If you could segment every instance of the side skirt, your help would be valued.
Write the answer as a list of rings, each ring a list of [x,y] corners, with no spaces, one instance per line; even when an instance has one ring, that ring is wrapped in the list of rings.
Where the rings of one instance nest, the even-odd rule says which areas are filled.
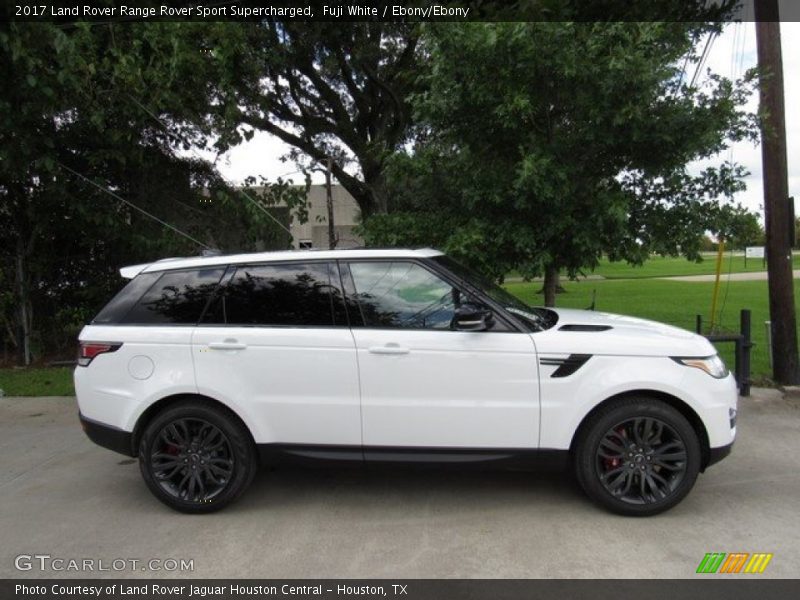
[[[327,468],[333,466],[346,467],[372,465],[450,468],[549,470],[563,470],[569,466],[569,451],[550,449],[517,449],[388,447],[335,446],[292,444],[257,444],[262,465],[286,465]]]

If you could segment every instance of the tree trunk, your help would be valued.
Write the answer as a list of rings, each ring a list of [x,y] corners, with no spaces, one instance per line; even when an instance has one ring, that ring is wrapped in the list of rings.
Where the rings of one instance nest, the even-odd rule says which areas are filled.
[[[388,196],[385,179],[382,172],[378,171],[367,183],[373,195],[375,210],[377,214],[386,214],[389,212],[388,201]]]
[[[15,276],[18,307],[18,328],[19,332],[18,337],[19,341],[18,348],[19,363],[27,367],[31,363],[30,340],[30,302],[26,280],[25,259],[25,244],[21,237],[17,239],[17,250]]]
[[[543,289],[544,295],[544,302],[546,307],[554,307],[556,302],[556,296],[559,284],[559,269],[557,265],[551,264],[545,268]]]
[[[378,212],[375,207],[372,193],[364,183],[351,178],[350,180],[337,178],[339,183],[353,198],[357,204],[361,214],[361,218],[364,219]]]
[[[362,159],[361,164],[365,187],[370,199],[371,214],[386,214],[389,212],[388,207],[388,197],[385,178],[383,174],[383,166],[377,159]]]

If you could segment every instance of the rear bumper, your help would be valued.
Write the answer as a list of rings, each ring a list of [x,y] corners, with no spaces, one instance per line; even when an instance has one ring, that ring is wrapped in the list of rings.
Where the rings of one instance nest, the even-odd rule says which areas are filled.
[[[133,438],[132,433],[109,426],[89,419],[79,414],[81,425],[87,436],[95,443],[100,446],[131,457],[137,456],[133,449]]]
[[[733,446],[733,442],[729,444],[724,446],[709,449],[709,459],[706,465],[706,468],[719,462],[725,458],[731,453]]]

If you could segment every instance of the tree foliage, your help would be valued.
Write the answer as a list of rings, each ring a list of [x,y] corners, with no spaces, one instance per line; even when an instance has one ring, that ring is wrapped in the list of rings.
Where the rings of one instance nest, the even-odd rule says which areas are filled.
[[[387,212],[390,206],[384,180],[385,162],[406,142],[411,122],[410,96],[418,89],[419,50],[419,25],[406,23],[341,23],[334,27],[327,23],[304,23],[266,21],[244,27],[247,43],[237,49],[237,80],[224,88],[223,102],[229,110],[224,117],[232,126],[241,125],[273,134],[302,153],[321,163],[334,156],[333,174],[357,202],[364,215]],[[355,162],[357,174],[346,168],[351,160]]]
[[[729,141],[753,135],[753,121],[742,109],[747,93],[746,81],[735,84],[712,74],[702,86],[690,87],[681,74],[682,59],[701,36],[719,27],[713,23],[549,23],[473,23],[460,27],[432,27],[426,39],[431,65],[426,91],[415,102],[419,134],[411,151],[393,158],[390,171],[398,212],[367,221],[364,234],[371,243],[435,243],[500,277],[514,267],[527,277],[543,274],[552,282],[562,268],[572,275],[595,266],[602,254],[639,264],[652,252],[696,257],[704,232],[712,229],[723,199],[742,188],[743,169],[727,163],[690,174],[687,163],[719,154]],[[441,223],[447,226],[433,229],[430,223]],[[554,301],[552,286],[546,303]]]
[[[718,239],[724,239],[729,248],[742,250],[749,246],[765,245],[765,231],[757,216],[742,206],[735,206],[727,205],[720,208],[718,217],[715,221],[715,233]]]
[[[198,253],[200,246],[140,212],[133,205],[184,232],[202,244],[232,251],[287,246],[287,236],[268,214],[277,200],[288,199],[293,206],[305,200],[303,192],[284,183],[251,191],[252,203],[228,186],[212,164],[188,153],[213,141],[223,146],[231,136],[209,104],[219,93],[218,64],[203,51],[205,40],[232,33],[228,28],[163,23],[115,25],[80,23],[64,27],[46,23],[13,23],[0,30],[0,66],[3,82],[0,92],[0,270],[3,286],[2,303],[3,337],[16,347],[24,361],[43,353],[46,340],[52,353],[71,341],[79,328],[120,284],[117,269],[124,264],[147,261],[171,255]],[[220,46],[235,47],[236,39]],[[280,217],[288,226],[288,213]]]

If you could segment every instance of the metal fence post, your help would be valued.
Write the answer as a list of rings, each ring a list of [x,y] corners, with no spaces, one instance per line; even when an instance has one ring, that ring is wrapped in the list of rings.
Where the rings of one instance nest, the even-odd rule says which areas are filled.
[[[743,338],[740,334],[734,341],[734,370],[737,387],[741,392],[743,385],[743,380],[744,380],[742,368],[743,342]]]
[[[753,345],[751,338],[751,311],[747,309],[742,309],[740,315],[741,350],[740,363],[741,370],[739,375],[740,395],[747,398],[750,394],[751,376],[751,349]]]

